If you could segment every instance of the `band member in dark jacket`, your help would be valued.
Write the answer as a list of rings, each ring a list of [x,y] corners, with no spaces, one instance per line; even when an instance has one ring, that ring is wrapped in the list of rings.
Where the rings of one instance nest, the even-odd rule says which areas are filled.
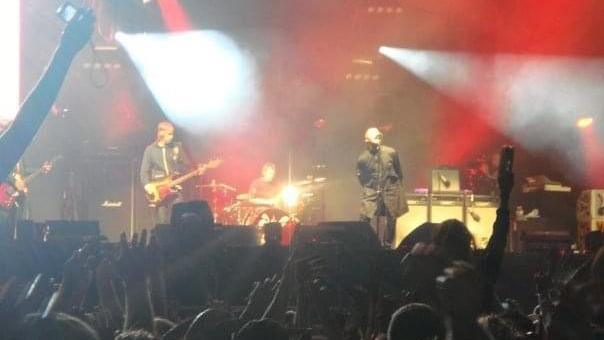
[[[396,219],[407,212],[408,208],[404,194],[402,183],[403,177],[399,157],[397,151],[390,147],[382,145],[383,135],[377,128],[369,128],[365,134],[365,140],[367,147],[360,155],[357,162],[357,175],[363,190],[361,196],[361,220],[370,222],[383,246],[390,247],[394,239]]]
[[[158,123],[156,140],[146,148],[143,157],[140,170],[140,177],[141,183],[147,193],[151,194],[153,189],[151,182],[157,180],[162,179],[175,174],[180,174],[187,170],[189,162],[180,143],[173,142],[174,130],[174,126],[166,121]],[[170,220],[170,211],[173,204],[182,199],[182,195],[176,195],[176,197],[161,203],[155,207],[155,214],[154,218],[156,224],[167,224]]]

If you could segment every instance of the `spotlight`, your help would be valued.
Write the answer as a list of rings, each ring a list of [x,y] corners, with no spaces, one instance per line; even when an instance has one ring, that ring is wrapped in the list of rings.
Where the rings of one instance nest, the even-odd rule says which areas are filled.
[[[291,185],[288,185],[283,189],[281,194],[283,201],[288,208],[292,208],[296,206],[297,205],[300,194],[299,190],[295,187]]]
[[[588,127],[592,125],[594,120],[592,117],[582,117],[577,120],[576,125],[579,128],[583,129]]]

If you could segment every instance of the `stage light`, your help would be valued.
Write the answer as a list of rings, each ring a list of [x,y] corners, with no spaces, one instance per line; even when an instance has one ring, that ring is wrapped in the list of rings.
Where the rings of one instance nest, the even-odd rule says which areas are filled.
[[[11,121],[17,113],[19,107],[20,71],[20,11],[21,1],[5,1],[0,12],[0,44],[4,47],[0,57],[0,121]]]
[[[582,128],[583,129],[588,127],[592,125],[594,121],[595,120],[591,117],[582,117],[577,120],[576,125],[578,128]]]
[[[469,53],[453,51],[421,50],[380,46],[379,52],[437,91],[470,108],[475,114],[474,118],[484,121],[484,126],[476,130],[477,135],[488,127],[508,136],[532,151],[555,149],[563,155],[576,174],[582,174],[581,163],[576,161],[576,143],[569,138],[561,138],[573,124],[579,127],[593,125],[594,118],[582,120],[581,113],[599,112],[604,105],[604,84],[601,80],[601,71],[604,67],[604,58],[512,54]],[[483,136],[474,136],[463,131],[472,140],[479,140]],[[465,123],[457,125],[461,130]],[[463,122],[472,122],[464,117]]]
[[[177,125],[195,134],[211,128],[232,127],[234,121],[242,122],[246,115],[254,111],[259,98],[258,81],[255,62],[249,54],[239,48],[231,38],[217,31],[192,31],[186,32],[159,34],[126,34],[118,31],[115,38],[126,50],[155,99],[167,117]]]
[[[300,191],[295,187],[291,185],[288,185],[282,190],[281,197],[287,208],[293,208],[297,206],[300,195]]]

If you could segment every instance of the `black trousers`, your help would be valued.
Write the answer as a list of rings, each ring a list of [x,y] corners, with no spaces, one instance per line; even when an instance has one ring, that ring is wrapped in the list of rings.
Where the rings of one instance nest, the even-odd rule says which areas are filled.
[[[177,203],[185,201],[184,200],[183,196],[180,192],[172,198],[167,200],[154,208],[154,222],[157,226],[157,224],[169,224],[171,219],[172,206]]]
[[[368,217],[370,216],[361,215],[361,221],[370,223],[372,228],[376,234],[382,246],[390,248],[395,239],[396,217],[391,215],[386,207],[383,202],[379,202],[374,216]]]

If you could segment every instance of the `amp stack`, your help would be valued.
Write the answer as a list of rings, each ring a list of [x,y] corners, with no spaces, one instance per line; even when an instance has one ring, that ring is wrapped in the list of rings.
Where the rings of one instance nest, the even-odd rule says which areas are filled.
[[[407,201],[410,212],[398,218],[396,227],[395,244],[397,245],[417,227],[427,222],[440,223],[448,219],[456,219],[464,222],[473,235],[478,249],[485,249],[492,232],[492,228],[496,218],[496,212],[498,204],[497,200],[491,196],[475,195],[468,191],[462,191],[460,187],[459,170],[455,169],[434,169],[431,173],[431,190],[419,190],[412,194],[407,194]]]
[[[592,232],[604,232],[604,190],[600,189],[601,190],[586,190],[581,193],[577,201],[576,213],[577,215],[577,237],[578,245],[580,250],[585,250],[585,241],[588,234]]]

